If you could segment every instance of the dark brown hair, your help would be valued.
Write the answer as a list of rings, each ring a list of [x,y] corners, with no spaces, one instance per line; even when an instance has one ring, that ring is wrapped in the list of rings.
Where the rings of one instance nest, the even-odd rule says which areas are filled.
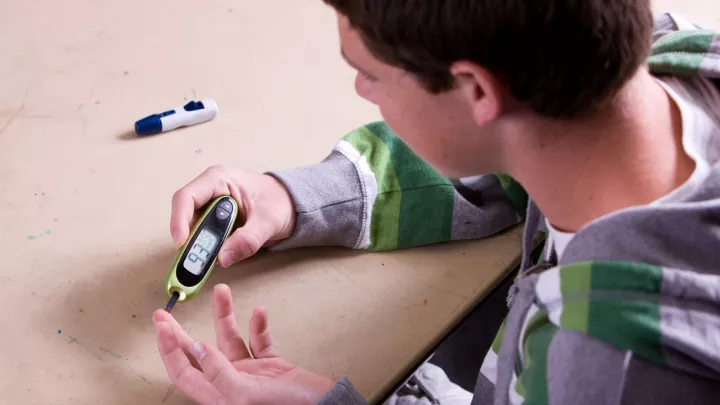
[[[450,65],[457,60],[470,60],[484,66],[506,82],[514,96],[540,114],[551,117],[572,117],[595,111],[616,93],[644,62],[650,51],[653,19],[649,0],[323,0],[347,17],[373,55],[382,61],[414,74],[428,91],[436,93],[453,88],[453,79],[449,72]]]

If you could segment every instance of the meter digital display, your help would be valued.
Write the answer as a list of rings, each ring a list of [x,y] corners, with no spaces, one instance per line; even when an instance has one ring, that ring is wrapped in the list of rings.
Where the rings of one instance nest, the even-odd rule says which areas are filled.
[[[179,302],[187,301],[197,294],[209,276],[216,262],[221,246],[233,230],[238,213],[238,206],[235,200],[229,196],[222,196],[212,201],[205,210],[194,226],[186,243],[180,250],[167,275],[165,286],[167,295],[172,297]]]
[[[183,263],[184,268],[188,271],[196,275],[200,275],[203,269],[210,259],[211,255],[219,244],[219,237],[211,230],[206,228],[201,230],[197,238],[190,249]]]

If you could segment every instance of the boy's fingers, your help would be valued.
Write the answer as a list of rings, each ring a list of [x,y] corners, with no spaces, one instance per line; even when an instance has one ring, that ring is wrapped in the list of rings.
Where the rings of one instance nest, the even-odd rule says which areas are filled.
[[[170,228],[174,244],[178,248],[184,244],[189,235],[189,229],[192,222],[195,211],[204,205],[213,197],[215,186],[205,173],[202,174],[187,185],[179,190],[173,195],[172,202],[172,208]]]
[[[170,325],[182,349],[189,357],[191,363],[194,367],[199,369],[199,365],[190,354],[190,347],[193,341],[193,340],[171,314],[162,309],[158,309],[153,314],[153,321],[156,325],[160,322],[165,322]]]
[[[172,208],[170,228],[172,237],[175,245],[178,248],[184,244],[189,235],[189,230],[192,223],[195,212],[209,202],[212,198],[230,194],[240,203],[240,194],[237,188],[230,183],[230,177],[227,169],[220,166],[213,166],[206,170],[193,180],[174,194],[172,200]]]
[[[153,322],[157,324],[157,323],[162,322],[166,322],[172,327],[173,331],[177,337],[182,347],[189,349],[190,345],[192,344],[193,340],[176,320],[172,315],[163,309],[157,309],[153,314]]]
[[[243,339],[239,333],[236,319],[233,312],[232,299],[230,288],[224,284],[219,284],[214,289],[214,308],[213,312],[218,346],[221,352],[232,362],[250,358],[250,354]]]
[[[241,384],[237,371],[227,358],[217,349],[209,345],[196,341],[191,345],[191,351],[201,366],[202,371],[205,378],[220,394],[228,398],[233,398],[237,396],[237,391],[242,388],[238,386]]]
[[[192,366],[175,334],[172,326],[167,321],[161,321],[155,324],[159,351],[169,377],[174,384],[187,395],[199,403],[206,404],[217,404],[221,397],[220,393],[208,382],[200,371]]]
[[[249,329],[250,347],[252,354],[256,359],[273,358],[280,357],[272,341],[268,325],[267,311],[261,307],[257,307],[254,311],[250,321]]]

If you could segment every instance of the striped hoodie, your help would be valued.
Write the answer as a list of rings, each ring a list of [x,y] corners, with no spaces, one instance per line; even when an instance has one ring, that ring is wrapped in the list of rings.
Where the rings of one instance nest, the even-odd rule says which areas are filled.
[[[536,265],[530,259],[533,238],[544,230],[544,217],[520,185],[504,173],[457,180],[444,178],[419,158],[381,121],[363,126],[345,135],[325,160],[311,166],[269,173],[285,184],[292,196],[298,213],[294,235],[272,249],[280,250],[303,246],[331,245],[370,251],[386,251],[450,241],[490,236],[525,221],[523,262],[509,298],[512,307],[481,369],[472,404],[595,404],[720,403],[720,163],[720,132],[707,144],[709,172],[698,189],[671,203],[625,209],[599,219],[578,231],[558,262],[551,255]],[[674,14],[662,14],[656,20],[652,52],[647,62],[652,74],[712,81],[720,87],[720,33],[699,27]],[[366,404],[345,377],[320,401],[320,405]]]

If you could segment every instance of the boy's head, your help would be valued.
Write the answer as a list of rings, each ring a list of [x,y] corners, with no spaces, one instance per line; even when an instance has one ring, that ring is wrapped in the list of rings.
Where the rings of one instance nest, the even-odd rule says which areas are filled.
[[[551,118],[570,119],[593,113],[605,105],[634,74],[649,54],[653,21],[649,0],[323,0],[338,11],[339,30],[343,55],[358,72],[355,85],[358,94],[378,105],[388,125],[422,157],[447,176],[461,176],[502,169],[503,132],[514,118],[530,115]]]

